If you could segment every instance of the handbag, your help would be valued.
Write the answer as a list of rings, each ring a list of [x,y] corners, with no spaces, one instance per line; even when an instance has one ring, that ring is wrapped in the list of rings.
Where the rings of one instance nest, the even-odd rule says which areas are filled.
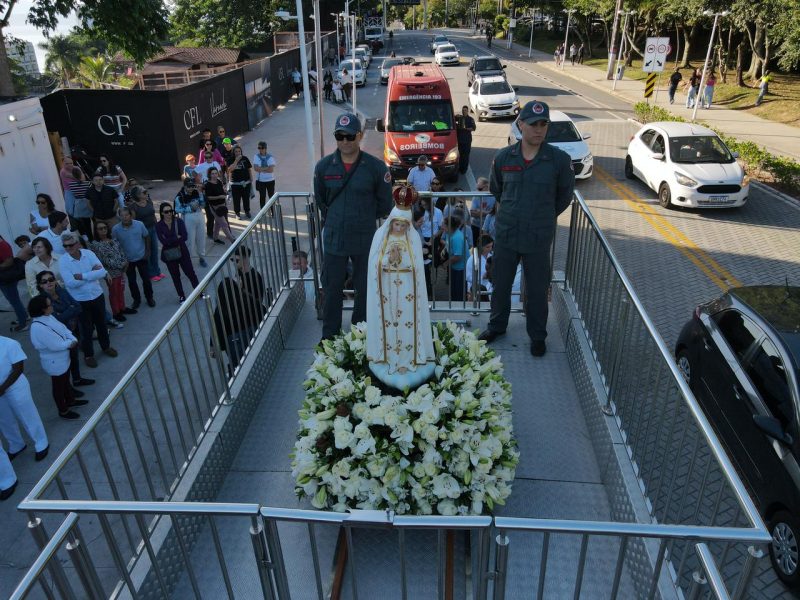
[[[25,279],[25,261],[15,256],[12,263],[9,267],[0,269],[0,284],[8,284],[15,283],[24,279]]]
[[[165,248],[163,252],[165,262],[166,261],[176,261],[182,259],[182,250],[180,246],[169,248]]]
[[[227,216],[229,210],[227,205],[226,204],[222,204],[214,207],[214,211],[216,216],[219,217],[223,217]]]

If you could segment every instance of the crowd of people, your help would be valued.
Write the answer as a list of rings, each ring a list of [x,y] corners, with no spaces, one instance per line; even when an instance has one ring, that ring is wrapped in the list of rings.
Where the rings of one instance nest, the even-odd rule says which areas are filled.
[[[107,153],[97,157],[99,164],[94,170],[68,156],[63,158],[60,174],[65,210],[59,210],[49,194],[39,193],[30,214],[29,231],[14,238],[15,249],[0,236],[0,290],[14,312],[11,334],[28,333],[45,372],[51,377],[52,395],[59,417],[70,421],[81,417],[75,409],[88,404],[81,389],[96,382],[81,375],[81,367],[98,368],[94,340],[106,358],[118,357],[109,330],[123,328],[126,321],[140,312],[142,304],[155,308],[154,284],[165,278],[160,266],[163,262],[172,280],[179,304],[186,300],[184,277],[194,289],[198,284],[196,268],[207,268],[207,245],[236,241],[228,219],[231,206],[237,218],[252,218],[251,201],[257,197],[261,208],[274,193],[276,160],[267,150],[267,142],[258,141],[256,154],[249,159],[238,144],[218,126],[216,139],[208,128],[203,133],[197,155],[189,154],[181,176],[182,185],[173,198],[155,204],[147,189],[130,176]],[[0,431],[8,446],[7,452],[0,443],[0,499],[7,499],[18,485],[11,462],[26,449],[20,426],[34,443],[37,461],[45,459],[50,445],[24,373],[25,352],[17,339],[0,336]],[[231,314],[263,315],[272,298],[261,275],[250,265],[248,248],[242,247],[236,252],[236,276],[224,278],[217,291],[218,305],[215,310],[217,349],[226,353],[232,370],[243,355],[242,340],[255,323],[231,322]]]

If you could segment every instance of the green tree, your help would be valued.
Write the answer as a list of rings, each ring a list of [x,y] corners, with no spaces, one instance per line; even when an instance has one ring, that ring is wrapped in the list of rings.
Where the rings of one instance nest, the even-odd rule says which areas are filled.
[[[112,46],[124,51],[140,64],[161,50],[160,41],[166,37],[168,30],[166,6],[161,0],[34,0],[27,16],[27,22],[47,34],[53,31],[61,18],[75,11],[81,19],[84,29],[105,40]],[[3,29],[7,27],[17,0],[0,0],[0,95],[13,95],[14,90],[4,43]]]
[[[45,42],[40,43],[39,47],[46,51],[45,66],[45,72],[57,77],[61,82],[65,84],[73,77],[78,67],[83,49],[73,37],[69,35],[54,35]]]
[[[275,22],[273,5],[246,0],[176,0],[170,20],[172,37],[182,45],[235,47],[256,46],[265,43],[280,24]]]
[[[100,89],[104,83],[115,83],[116,79],[113,68],[113,63],[105,56],[99,55],[94,57],[88,56],[81,58],[77,72],[77,76],[80,83],[86,87],[93,89]]]

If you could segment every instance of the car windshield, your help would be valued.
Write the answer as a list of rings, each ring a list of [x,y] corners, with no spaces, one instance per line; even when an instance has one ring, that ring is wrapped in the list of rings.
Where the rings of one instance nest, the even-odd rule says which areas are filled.
[[[480,95],[492,95],[507,94],[512,92],[511,86],[504,80],[502,81],[488,82],[480,84]]]
[[[353,71],[352,61],[348,60],[346,61],[342,61],[340,65],[340,73],[345,69],[349,71]],[[361,62],[357,60],[355,63],[355,70],[362,70]]]
[[[671,161],[675,163],[689,164],[706,163],[733,163],[735,160],[726,145],[716,136],[687,136],[683,137],[669,137],[669,149]]]
[[[456,52],[456,47],[450,44],[446,44],[448,45],[442,45],[438,47],[438,51],[441,53],[450,52]]]
[[[388,131],[395,132],[449,130],[453,129],[453,120],[452,107],[449,101],[441,100],[437,101],[391,102],[389,110]]]
[[[477,60],[475,66],[475,71],[480,71],[495,70],[502,71],[502,66],[500,62],[494,58],[489,59],[485,59]]]
[[[568,121],[551,121],[549,125],[545,141],[549,143],[553,143],[576,142],[581,140],[582,138],[572,122]]]
[[[402,64],[404,60],[400,59],[388,59],[384,61],[382,65],[382,69],[387,69],[387,70],[396,65]]]
[[[445,36],[439,35],[434,38],[434,43],[447,42],[449,41],[447,37]]]

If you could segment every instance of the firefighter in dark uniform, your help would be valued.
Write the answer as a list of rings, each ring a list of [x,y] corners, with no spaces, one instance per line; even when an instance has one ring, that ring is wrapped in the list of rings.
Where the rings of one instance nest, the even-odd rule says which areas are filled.
[[[318,161],[314,171],[314,195],[324,221],[322,240],[324,257],[322,278],[323,292],[323,340],[338,335],[342,327],[343,288],[347,275],[348,258],[352,261],[352,278],[355,294],[352,324],[366,321],[366,303],[368,256],[378,217],[386,217],[392,208],[391,177],[384,162],[360,150],[360,142],[363,136],[360,121],[356,115],[344,113],[337,118],[334,132],[338,150]]]
[[[571,204],[574,188],[574,176],[569,155],[544,141],[549,126],[549,107],[543,102],[534,100],[526,104],[519,114],[518,125],[523,137],[520,141],[496,152],[490,174],[490,190],[497,200],[496,227],[493,261],[491,315],[488,327],[479,337],[488,342],[505,333],[509,318],[512,286],[518,263],[522,261],[526,294],[525,307],[527,319],[527,331],[531,341],[531,353],[535,356],[544,356],[548,307],[548,291],[551,278],[550,250],[555,233],[557,217]]]

